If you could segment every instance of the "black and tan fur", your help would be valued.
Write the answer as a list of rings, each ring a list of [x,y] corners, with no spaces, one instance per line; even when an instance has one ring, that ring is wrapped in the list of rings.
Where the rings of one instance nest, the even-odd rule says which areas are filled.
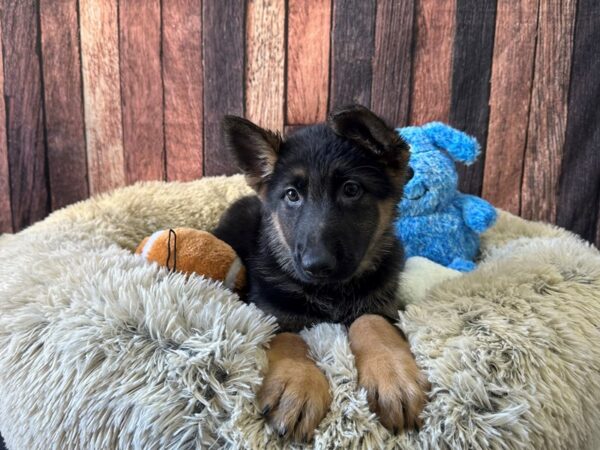
[[[321,322],[341,323],[364,332],[351,334],[351,345],[359,352],[366,347],[359,336],[375,336],[383,342],[404,342],[397,329],[378,316],[394,318],[397,313],[395,294],[403,259],[402,246],[394,234],[393,225],[406,176],[409,148],[393,129],[363,106],[351,105],[332,112],[327,123],[307,127],[283,140],[278,134],[265,130],[242,118],[228,117],[224,119],[224,133],[227,146],[236,158],[250,185],[259,195],[244,198],[233,204],[224,215],[214,233],[233,247],[245,263],[249,277],[247,300],[276,316],[283,332],[274,339],[269,357],[270,365],[259,399],[266,415],[280,432],[299,438],[309,438],[327,410],[330,400],[325,378],[300,344],[299,336],[290,333]],[[372,362],[358,365],[359,376],[369,374],[370,405],[380,414],[383,423],[394,430],[415,425],[423,401],[422,382],[407,345],[391,349],[374,341],[371,345],[376,356],[365,357],[363,352],[359,360]],[[403,361],[393,366],[404,386],[389,378],[391,371],[378,370],[386,374],[387,380],[373,379],[374,360],[380,363]],[[388,405],[392,398],[399,402],[395,407]],[[379,380],[386,390],[377,390]]]

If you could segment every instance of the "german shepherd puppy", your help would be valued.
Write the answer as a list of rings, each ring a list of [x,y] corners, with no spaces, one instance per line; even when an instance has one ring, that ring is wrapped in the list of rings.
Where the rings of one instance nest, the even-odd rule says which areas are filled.
[[[307,346],[296,332],[305,327],[324,322],[348,324],[351,347],[356,359],[360,385],[366,388],[370,407],[390,430],[398,431],[419,425],[419,414],[424,405],[427,382],[418,370],[406,341],[397,328],[387,321],[397,318],[396,289],[403,262],[403,247],[392,230],[406,177],[409,147],[394,130],[372,112],[362,106],[352,105],[335,110],[325,123],[304,128],[285,139],[242,118],[227,116],[223,123],[225,142],[257,195],[240,199],[225,212],[214,234],[232,246],[246,265],[249,276],[247,300],[276,317],[283,332],[274,338],[268,352],[269,368],[258,396],[263,413],[280,434],[308,441],[329,407],[331,400],[327,379],[309,357]]]

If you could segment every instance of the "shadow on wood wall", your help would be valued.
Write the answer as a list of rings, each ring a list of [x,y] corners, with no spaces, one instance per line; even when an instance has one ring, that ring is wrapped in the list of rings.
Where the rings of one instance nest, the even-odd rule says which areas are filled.
[[[103,191],[141,180],[191,180],[205,175],[232,174],[236,168],[220,144],[219,123],[222,114],[240,114],[275,130],[322,121],[332,106],[354,101],[367,105],[397,125],[443,120],[476,136],[486,151],[475,165],[461,170],[463,190],[483,196],[496,205],[528,218],[558,223],[600,244],[600,46],[600,3],[594,0],[380,0],[1,0],[1,44],[0,81],[4,102],[0,102],[0,231],[16,231],[47,215],[50,211]]]

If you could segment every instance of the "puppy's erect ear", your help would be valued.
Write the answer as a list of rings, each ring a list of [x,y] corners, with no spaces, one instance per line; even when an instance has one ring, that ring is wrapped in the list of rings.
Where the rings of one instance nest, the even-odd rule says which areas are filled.
[[[281,143],[281,136],[277,133],[266,130],[243,118],[232,116],[224,116],[222,126],[226,148],[233,154],[238,164],[245,175],[248,183],[255,191],[259,192],[273,171]]]
[[[384,121],[368,109],[360,105],[349,105],[335,109],[328,117],[328,125],[338,135],[353,141],[357,144],[369,150],[381,159],[390,169],[404,171],[409,157],[409,146],[392,127],[388,126]]]

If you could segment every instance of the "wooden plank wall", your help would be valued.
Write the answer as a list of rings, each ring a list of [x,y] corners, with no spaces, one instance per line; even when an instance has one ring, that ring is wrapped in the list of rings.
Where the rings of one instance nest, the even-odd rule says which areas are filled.
[[[6,0],[2,2],[1,18],[4,78],[4,101],[5,121],[0,123],[0,127],[5,127],[3,133],[6,138],[12,224],[14,229],[18,230],[44,217],[50,210],[47,153],[47,147],[45,142],[44,107],[42,96],[42,74],[38,49],[40,34],[38,15],[38,6],[35,0]],[[0,212],[3,216],[9,212]]]
[[[45,124],[47,139],[47,154],[51,203],[51,208],[56,209],[85,198],[89,195],[88,175],[85,140],[85,128],[82,95],[72,95],[74,91],[78,93],[82,92],[82,88],[77,1],[54,2],[53,0],[41,0],[40,5],[41,42],[43,58],[42,62],[44,90]]]
[[[222,150],[219,123],[224,114],[244,115],[262,125],[287,131],[322,120],[334,106],[353,101],[365,104],[398,126],[441,119],[478,137],[484,150],[477,164],[460,168],[462,190],[486,197],[496,205],[528,218],[553,222],[573,230],[600,245],[600,87],[597,76],[600,71],[600,2],[591,0],[238,0],[0,0],[0,165],[0,232],[18,231],[53,210],[103,191],[141,180],[190,180],[206,175],[233,174],[237,168]]]

